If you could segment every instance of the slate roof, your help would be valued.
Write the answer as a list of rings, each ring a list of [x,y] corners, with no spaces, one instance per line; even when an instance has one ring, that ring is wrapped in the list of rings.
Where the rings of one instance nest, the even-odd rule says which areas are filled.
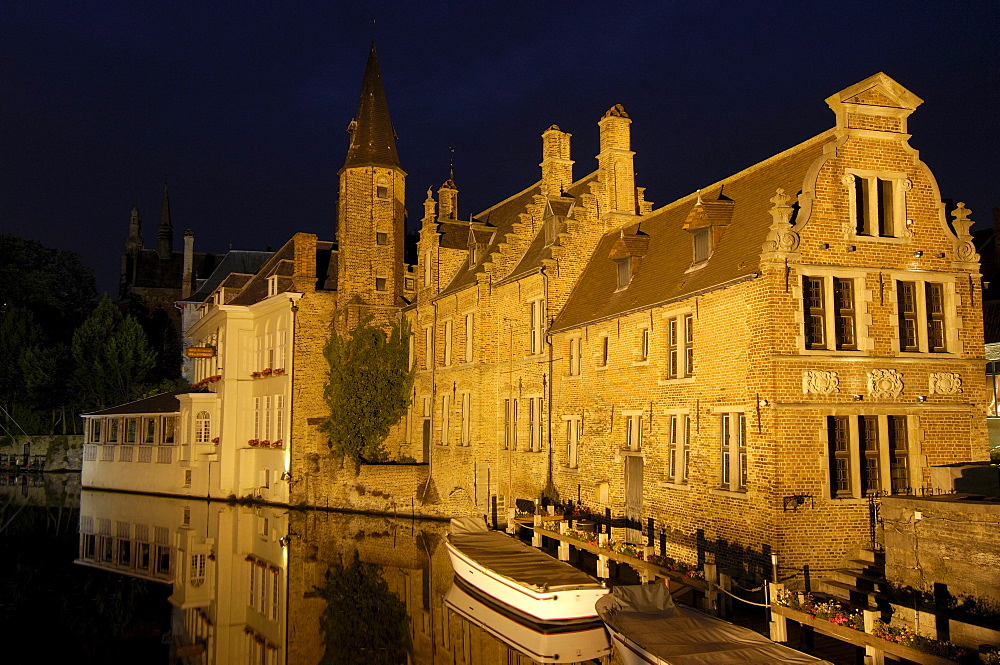
[[[128,288],[157,288],[180,289],[183,281],[183,252],[179,251],[172,252],[168,258],[162,260],[155,249],[138,249],[134,259],[134,278],[130,275],[126,276]],[[222,256],[218,254],[195,252],[193,256],[193,270],[195,279],[206,279],[222,260]]]
[[[196,292],[189,296],[184,302],[202,302],[211,295],[230,274],[255,274],[274,252],[234,250],[227,253],[199,287]]]
[[[374,41],[371,46],[365,73],[356,116],[351,125],[351,139],[344,168],[360,166],[378,166],[400,168],[395,142],[395,134],[390,118],[375,47]]]
[[[294,270],[294,238],[291,238],[265,262],[237,296],[226,304],[243,305],[251,305],[268,298],[267,278],[274,275],[291,278]],[[317,241],[316,247],[317,259],[317,277],[316,288],[322,290],[336,290],[336,254],[333,250],[333,243],[329,241]],[[287,288],[288,284],[279,283],[279,287],[282,291]],[[333,270],[332,275],[328,273],[332,265]]]
[[[648,235],[648,246],[627,288],[617,291],[617,267],[610,255],[623,236],[620,229],[609,232],[599,243],[564,307],[553,323],[552,330],[558,332],[689,297],[695,294],[755,277],[762,247],[772,221],[768,212],[773,205],[770,201],[779,187],[794,195],[801,189],[806,171],[821,154],[825,143],[833,136],[831,130],[701,190],[703,202],[732,199],[732,215],[709,259],[700,267],[692,270],[693,248],[692,235],[684,227],[698,200],[698,193],[693,193],[661,208],[624,229],[626,236],[642,233]],[[706,205],[709,219],[728,209],[727,205]]]
[[[177,395],[191,392],[189,388],[175,391],[167,392],[124,404],[97,411],[81,414],[85,416],[95,416],[125,414],[139,414],[172,413],[179,412],[180,408]]]

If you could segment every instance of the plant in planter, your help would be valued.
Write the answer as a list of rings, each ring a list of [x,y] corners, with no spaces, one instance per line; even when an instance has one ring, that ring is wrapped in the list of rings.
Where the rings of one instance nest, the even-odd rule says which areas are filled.
[[[219,444],[220,442],[220,437],[214,437],[211,442],[214,444]]]
[[[271,368],[266,368],[260,372],[261,376],[265,378],[271,376],[272,372]]]
[[[248,444],[252,447],[256,447],[260,445],[260,441],[257,439],[250,439],[249,441],[248,439]]]

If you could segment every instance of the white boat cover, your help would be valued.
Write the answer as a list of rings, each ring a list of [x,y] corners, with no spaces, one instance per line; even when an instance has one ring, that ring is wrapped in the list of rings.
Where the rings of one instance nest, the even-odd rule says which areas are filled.
[[[504,533],[488,530],[480,518],[452,519],[449,531],[449,541],[451,545],[481,566],[523,586],[542,592],[584,587],[601,588],[600,583],[589,575],[530,546]]]
[[[612,631],[619,633],[655,658],[651,662],[673,665],[831,665],[828,661],[822,660],[772,641],[750,629],[741,627],[690,608],[675,606],[665,586],[661,584],[617,586],[612,593],[597,600],[598,613]]]

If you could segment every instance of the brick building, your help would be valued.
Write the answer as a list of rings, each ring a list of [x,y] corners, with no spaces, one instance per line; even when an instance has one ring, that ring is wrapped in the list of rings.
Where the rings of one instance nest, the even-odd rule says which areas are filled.
[[[826,99],[837,120],[833,129],[655,210],[635,182],[627,112],[615,105],[601,119],[597,169],[574,179],[569,135],[554,125],[543,133],[540,181],[476,215],[459,214],[457,185],[450,179],[425,201],[418,255],[416,302],[404,311],[413,324],[416,379],[411,410],[394,439],[400,453],[429,461],[436,485],[485,513],[496,499],[503,515],[517,500],[551,496],[654,525],[666,535],[669,554],[686,561],[711,560],[760,572],[776,553],[781,567],[831,567],[869,532],[869,494],[914,492],[930,486],[930,466],[987,458],[980,273],[965,206],[946,212],[932,173],[909,144],[906,121],[921,100],[881,72]]]

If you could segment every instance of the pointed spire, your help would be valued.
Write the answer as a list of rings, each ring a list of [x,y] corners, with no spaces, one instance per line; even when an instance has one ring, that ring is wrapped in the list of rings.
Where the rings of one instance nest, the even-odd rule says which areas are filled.
[[[172,253],[173,228],[170,214],[169,199],[166,182],[164,186],[160,220],[157,233],[157,251],[161,259],[167,259],[171,257]]]
[[[351,134],[350,145],[344,167],[370,166],[399,167],[399,162],[395,142],[396,137],[391,122],[377,57],[374,40],[369,55],[360,97],[357,113],[348,130]]]

